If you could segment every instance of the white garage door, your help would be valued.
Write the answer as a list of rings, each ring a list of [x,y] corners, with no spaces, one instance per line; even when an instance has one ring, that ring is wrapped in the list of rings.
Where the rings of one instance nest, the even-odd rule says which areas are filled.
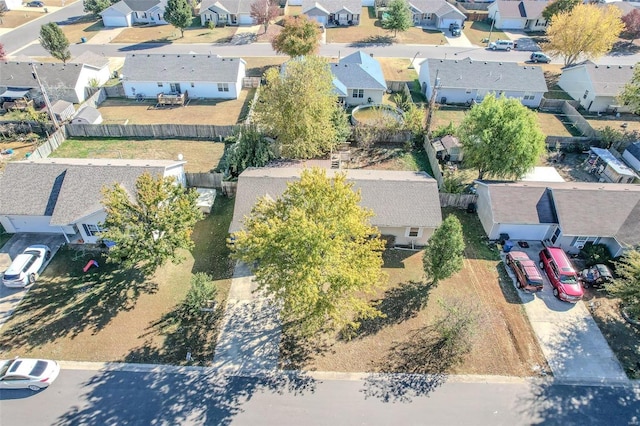
[[[456,19],[443,19],[440,25],[440,28],[444,28],[448,29],[450,24],[454,23],[459,24],[460,24],[460,20]]]
[[[362,3],[361,3],[363,7],[371,7],[375,6],[375,0],[362,0]]]
[[[51,218],[47,216],[40,217],[18,216],[9,216],[9,221],[13,224],[16,234],[17,232],[34,233],[60,233],[60,226],[52,226],[49,224]]]
[[[520,20],[504,19],[503,19],[500,24],[500,29],[523,29],[524,27],[524,22]]]
[[[316,21],[320,24],[325,25],[327,24],[328,18],[325,16],[310,16],[310,18]]]
[[[129,26],[127,20],[128,19],[124,16],[103,16],[103,25],[106,27],[127,27]]]
[[[499,233],[508,233],[511,240],[520,240],[539,241],[545,239],[546,236],[549,229],[549,225],[515,225],[501,224],[499,228]]]
[[[239,15],[239,24],[242,25],[254,25],[254,20],[250,15],[246,15],[242,14],[244,15]]]
[[[293,6],[301,6],[302,4],[302,0],[289,0],[287,3],[288,5]]]

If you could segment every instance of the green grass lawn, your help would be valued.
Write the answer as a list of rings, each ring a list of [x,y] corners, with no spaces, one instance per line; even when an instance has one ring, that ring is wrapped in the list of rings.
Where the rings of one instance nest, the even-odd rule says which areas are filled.
[[[216,200],[212,213],[196,225],[193,236],[196,247],[192,252],[182,251],[184,261],[179,264],[167,264],[159,268],[153,276],[144,277],[133,269],[123,269],[117,264],[107,263],[102,255],[96,252],[83,254],[65,246],[55,256],[36,285],[22,302],[12,317],[3,327],[0,334],[0,347],[3,357],[23,356],[52,358],[57,360],[102,361],[184,364],[187,350],[191,350],[195,364],[206,365],[212,359],[219,325],[232,274],[232,263],[229,259],[226,238],[233,211],[233,200],[220,195]],[[197,272],[204,272],[212,276],[218,290],[216,309],[195,316],[186,314],[181,305],[190,286],[190,277]],[[91,259],[98,260],[99,266],[84,273],[82,268]]]

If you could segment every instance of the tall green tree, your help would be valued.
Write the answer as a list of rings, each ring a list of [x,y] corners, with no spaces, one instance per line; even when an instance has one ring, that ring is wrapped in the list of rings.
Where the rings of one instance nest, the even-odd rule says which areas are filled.
[[[626,253],[620,261],[616,262],[616,274],[618,277],[611,283],[606,285],[607,291],[612,295],[621,299],[623,307],[630,316],[635,319],[640,319],[640,251],[636,250],[631,250]]]
[[[456,216],[450,214],[436,230],[430,238],[423,256],[423,264],[425,272],[432,281],[434,287],[440,281],[447,278],[461,270],[463,266],[463,254],[465,247],[461,223]]]
[[[136,179],[135,194],[131,194],[119,184],[103,188],[103,203],[107,216],[101,228],[107,229],[100,234],[103,239],[113,241],[117,244],[110,250],[108,261],[121,264],[126,267],[136,267],[147,273],[151,273],[168,260],[178,264],[183,259],[178,252],[179,249],[192,249],[194,244],[190,238],[195,224],[203,217],[196,204],[199,194],[194,190],[185,188],[177,184],[174,177],[153,176],[147,172]]]
[[[365,298],[379,286],[384,275],[382,269],[382,252],[385,244],[380,240],[378,230],[368,222],[374,213],[360,206],[361,194],[353,190],[353,184],[347,182],[344,174],[337,174],[329,178],[325,169],[303,169],[300,180],[290,183],[282,196],[275,200],[265,197],[259,200],[244,224],[244,230],[235,233],[234,257],[252,266],[258,287],[282,303],[282,315],[285,320],[295,322],[299,330],[308,335],[324,328],[338,329],[346,325],[357,327],[357,320],[381,315]]]
[[[236,178],[248,167],[262,167],[277,157],[273,148],[273,143],[269,140],[254,126],[247,126],[238,134],[234,135],[228,139],[229,144],[227,145],[224,160],[226,171],[231,177]]]
[[[110,0],[83,0],[84,11],[92,14],[97,15],[104,10],[111,6],[114,3]]]
[[[545,20],[550,21],[556,15],[561,12],[569,12],[576,6],[582,2],[582,0],[556,0],[547,4],[547,5],[543,11],[542,15]]]
[[[69,48],[69,41],[58,25],[54,22],[41,25],[40,34],[40,43],[44,49],[48,51],[53,57],[65,63],[72,57]]]
[[[272,39],[272,47],[278,53],[289,55],[290,57],[305,56],[317,53],[319,46],[319,41],[320,33],[317,22],[313,20],[309,20],[305,14],[293,17],[286,17],[282,31]]]
[[[386,12],[388,16],[382,21],[383,28],[394,31],[394,37],[396,37],[398,31],[403,32],[408,30],[412,25],[412,13],[406,0],[392,0],[389,4],[388,10]]]
[[[270,22],[278,17],[280,13],[280,8],[278,4],[275,0],[255,0],[250,7],[250,15],[254,20],[255,23],[259,25],[264,25],[264,31],[266,34]]]
[[[546,33],[549,41],[543,44],[543,48],[550,54],[563,57],[565,66],[572,65],[582,58],[595,59],[610,51],[613,45],[617,40],[624,27],[621,18],[622,13],[617,7],[609,5],[579,4],[569,11],[557,13],[551,20]]]
[[[503,96],[497,98],[491,93],[481,103],[474,105],[465,117],[458,130],[463,147],[465,165],[479,169],[478,179],[483,179],[486,172],[498,178],[518,178],[524,175],[535,165],[545,150],[545,137],[540,128],[535,113],[526,107],[517,99],[508,99]]]
[[[182,39],[184,36],[184,29],[190,26],[193,19],[192,8],[187,0],[168,0],[163,16],[165,21],[177,28],[180,29]]]
[[[630,107],[636,114],[640,113],[640,67],[635,66],[632,78],[628,83],[626,83],[618,97],[621,103]]]
[[[344,118],[336,110],[339,106],[333,88],[333,77],[326,59],[315,56],[306,56],[287,61],[282,71],[272,68],[265,73],[266,83],[260,90],[259,99],[254,108],[253,120],[266,134],[275,138],[280,146],[282,156],[289,158],[313,158],[326,154],[338,144],[344,141],[345,133],[336,128],[336,123],[343,123]]]

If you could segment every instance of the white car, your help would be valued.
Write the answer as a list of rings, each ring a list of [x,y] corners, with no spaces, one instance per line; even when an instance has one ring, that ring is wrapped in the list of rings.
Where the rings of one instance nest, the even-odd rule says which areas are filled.
[[[0,361],[0,389],[29,389],[34,391],[38,391],[49,386],[55,380],[59,374],[60,368],[57,362],[48,360],[21,358],[17,358],[10,360],[6,360]]]
[[[8,287],[25,287],[27,284],[35,282],[45,263],[51,256],[51,251],[47,245],[33,245],[26,248],[23,253],[19,254],[13,261],[8,269],[4,272],[3,279],[3,284]]]

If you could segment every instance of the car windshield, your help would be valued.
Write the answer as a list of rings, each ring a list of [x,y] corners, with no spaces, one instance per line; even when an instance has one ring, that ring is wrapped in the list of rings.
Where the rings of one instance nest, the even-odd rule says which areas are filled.
[[[560,277],[560,282],[564,284],[575,284],[577,283],[576,276],[574,275],[569,275],[561,274]]]
[[[35,250],[27,250],[23,253],[26,254],[28,254],[34,256],[40,256],[40,252]]]
[[[0,378],[4,377],[12,363],[15,361],[11,360],[7,360],[9,361],[5,361],[1,366],[0,364]]]

